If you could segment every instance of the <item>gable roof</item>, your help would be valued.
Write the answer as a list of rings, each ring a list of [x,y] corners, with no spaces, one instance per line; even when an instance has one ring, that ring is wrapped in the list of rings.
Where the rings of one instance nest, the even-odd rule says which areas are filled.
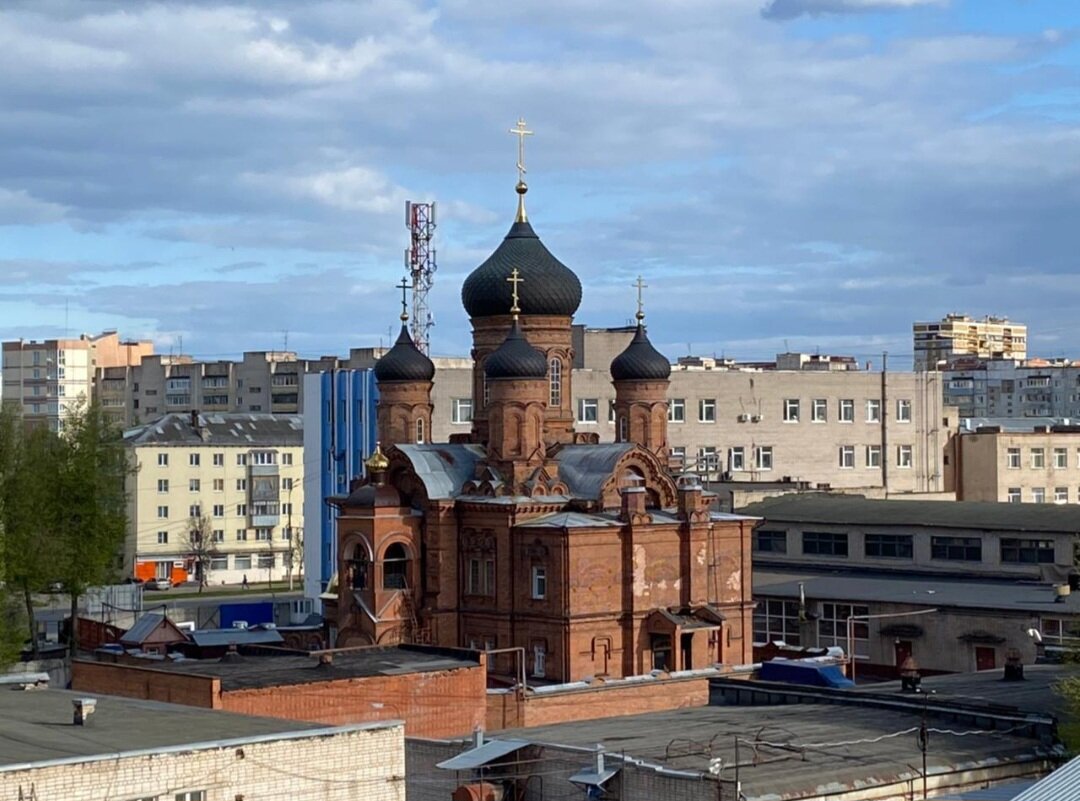
[[[140,645],[151,641],[159,643],[180,642],[187,641],[188,636],[175,625],[165,614],[158,612],[152,612],[144,615],[119,639],[122,644],[133,644]]]
[[[424,484],[425,491],[429,500],[454,498],[460,494],[462,486],[475,475],[476,464],[485,457],[484,449],[478,444],[408,444],[395,446],[395,450],[406,457],[418,479]]]
[[[608,443],[604,444],[570,445],[561,449],[556,456],[559,467],[559,477],[566,485],[572,496],[593,500],[599,499],[603,485],[611,476],[619,460],[628,452],[636,447],[633,443]]]

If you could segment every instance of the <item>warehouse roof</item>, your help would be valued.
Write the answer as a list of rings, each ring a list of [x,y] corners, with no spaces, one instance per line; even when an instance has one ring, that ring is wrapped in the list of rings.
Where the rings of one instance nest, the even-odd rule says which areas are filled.
[[[237,413],[214,413],[193,415],[170,413],[157,420],[125,431],[124,442],[131,446],[153,445],[162,446],[190,446],[194,445],[248,447],[303,446],[302,417],[296,415]]]
[[[910,526],[1027,532],[1059,532],[1080,533],[1080,505],[1036,504],[1021,504],[986,502],[868,499],[860,496],[817,493],[778,496],[748,505],[738,511],[764,518],[766,522],[780,522],[840,525]]]

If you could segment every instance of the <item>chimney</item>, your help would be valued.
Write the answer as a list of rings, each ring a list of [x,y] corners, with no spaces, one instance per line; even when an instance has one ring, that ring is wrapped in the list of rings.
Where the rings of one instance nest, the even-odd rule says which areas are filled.
[[[333,663],[333,654],[331,653],[325,652],[318,655],[318,667],[324,669],[332,667]]]
[[[622,510],[622,517],[625,522],[633,522],[636,515],[646,515],[646,492],[644,487],[639,486],[625,487],[621,492]]]
[[[693,514],[702,508],[703,489],[698,476],[691,474],[684,474],[677,479],[677,509],[678,517],[682,520],[689,520]]]
[[[190,421],[191,427],[197,431],[199,430],[200,426],[199,412],[194,409],[190,411]]]
[[[81,698],[72,700],[74,710],[73,721],[73,725],[80,726],[84,726],[87,720],[95,710],[96,704],[96,699],[90,698]]]

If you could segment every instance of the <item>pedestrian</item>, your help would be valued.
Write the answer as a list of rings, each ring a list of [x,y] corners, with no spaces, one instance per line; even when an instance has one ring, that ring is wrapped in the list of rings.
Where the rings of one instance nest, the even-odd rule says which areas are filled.
[[[242,580],[242,589],[246,591],[249,587],[249,583],[246,574],[244,574]]]

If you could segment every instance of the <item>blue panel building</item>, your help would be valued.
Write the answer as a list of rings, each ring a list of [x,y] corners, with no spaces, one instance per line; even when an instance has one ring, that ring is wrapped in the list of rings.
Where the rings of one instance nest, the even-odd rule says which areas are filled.
[[[375,448],[377,390],[373,369],[337,369],[327,372],[308,375],[304,377],[304,457],[305,477],[304,588],[306,597],[315,600],[315,608],[319,609],[318,597],[325,589],[336,570],[337,531],[336,526],[337,510],[325,502],[328,497],[347,494],[350,480],[363,474],[365,460]]]

